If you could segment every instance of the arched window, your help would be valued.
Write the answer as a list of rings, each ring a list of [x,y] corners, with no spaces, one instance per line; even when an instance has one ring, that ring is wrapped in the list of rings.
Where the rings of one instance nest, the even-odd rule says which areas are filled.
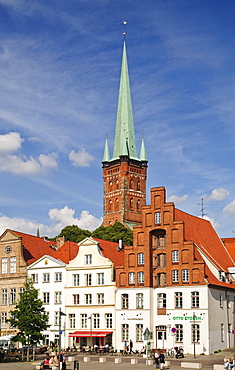
[[[109,212],[112,212],[112,200],[109,200]]]
[[[119,200],[117,197],[115,200],[115,211],[118,211],[119,209]]]
[[[116,180],[116,188],[118,191],[119,187],[119,182],[120,181]]]
[[[133,203],[133,198],[130,198],[130,210],[133,210],[134,208],[134,203],[133,205],[134,201]]]
[[[140,211],[140,200],[138,198],[137,203],[137,211]]]
[[[131,178],[130,183],[130,189],[133,189],[133,180]]]
[[[137,184],[137,191],[140,191],[140,181],[138,181]]]
[[[109,183],[109,187],[111,191],[112,189],[113,184],[111,180]]]

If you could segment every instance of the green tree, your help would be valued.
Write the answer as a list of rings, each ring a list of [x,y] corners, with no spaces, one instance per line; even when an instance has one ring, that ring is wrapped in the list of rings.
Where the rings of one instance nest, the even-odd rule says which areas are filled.
[[[92,232],[91,236],[102,239],[117,242],[120,240],[122,240],[124,244],[131,245],[132,245],[133,241],[133,233],[130,229],[126,228],[123,224],[119,222],[115,222],[114,225],[111,225],[107,227],[101,226],[94,231]]]
[[[66,239],[67,240],[78,243],[79,242],[85,238],[91,236],[91,232],[89,230],[85,230],[81,229],[76,225],[69,225],[64,228],[63,228],[58,236],[59,237],[60,237],[64,236]]]
[[[48,322],[48,317],[43,306],[43,302],[38,298],[38,290],[34,288],[32,280],[28,279],[27,278],[24,291],[20,293],[20,297],[15,306],[14,310],[10,311],[10,318],[6,321],[10,322],[11,326],[18,329],[18,333],[12,338],[12,341],[17,342],[21,342],[23,346],[26,345],[28,346],[27,355],[27,361],[29,361],[29,345],[36,345],[39,341],[43,339],[42,331],[46,330],[49,327]]]

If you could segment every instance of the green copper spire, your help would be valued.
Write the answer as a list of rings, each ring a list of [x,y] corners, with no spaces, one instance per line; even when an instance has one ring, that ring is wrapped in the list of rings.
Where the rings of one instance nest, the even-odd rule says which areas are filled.
[[[147,159],[146,148],[145,150],[144,136],[142,136],[142,141],[141,145],[140,158],[141,161],[145,162],[149,161]]]
[[[106,136],[105,146],[104,150],[103,161],[101,162],[109,162],[110,160],[110,156],[108,142],[108,137]]]
[[[130,158],[138,160],[136,152],[136,146],[134,128],[134,123],[133,119],[132,108],[129,78],[125,39],[124,44],[123,51],[121,72],[119,92],[118,105],[117,115],[116,122],[116,128],[114,144],[113,160],[117,159],[121,156],[128,154]],[[127,150],[126,147],[126,141],[127,143]]]

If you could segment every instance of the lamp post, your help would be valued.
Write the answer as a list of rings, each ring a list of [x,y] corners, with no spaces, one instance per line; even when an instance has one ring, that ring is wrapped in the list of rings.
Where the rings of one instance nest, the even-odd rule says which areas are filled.
[[[88,319],[90,320],[90,351],[92,354],[92,313]]]
[[[66,314],[61,311],[61,306],[59,309],[59,337],[58,350],[58,354],[59,366],[59,370],[60,370],[60,360],[61,344],[61,316],[66,316]]]
[[[195,324],[196,326],[195,321],[195,312],[193,312],[193,321],[194,335],[194,359],[196,356],[196,348],[195,346],[196,342],[195,344],[196,340],[196,331]]]

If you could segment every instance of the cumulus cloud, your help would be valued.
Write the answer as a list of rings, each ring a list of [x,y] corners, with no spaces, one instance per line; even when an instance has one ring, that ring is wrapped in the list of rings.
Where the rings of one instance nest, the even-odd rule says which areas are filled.
[[[176,196],[177,195],[172,195],[168,198],[168,202],[174,202],[176,204],[181,204],[187,201],[188,197],[188,195],[186,194],[180,197]]]
[[[57,167],[57,163],[58,155],[55,153],[51,153],[47,155],[41,153],[37,159],[31,156],[28,158],[23,155],[19,154],[12,154],[21,149],[21,144],[25,141],[21,137],[19,133],[13,132],[9,133],[4,135],[0,135],[0,171],[5,172],[9,172],[13,174],[21,176],[22,175],[26,176],[29,175],[36,175]]]
[[[235,198],[233,201],[226,206],[224,207],[223,212],[225,214],[229,216],[235,217]]]
[[[229,191],[223,188],[217,188],[219,189],[214,189],[210,195],[208,196],[204,196],[208,199],[212,201],[221,201],[225,199],[225,198],[229,196]]]
[[[76,152],[73,150],[70,152],[69,157],[70,161],[71,161],[73,166],[78,167],[88,167],[90,166],[90,162],[94,160],[94,158],[90,153],[86,152],[84,148],[82,148],[82,149]]]
[[[85,210],[82,211],[79,218],[74,217],[75,215],[75,210],[69,208],[66,206],[61,209],[51,209],[48,213],[51,221],[50,225],[45,225],[36,223],[26,219],[20,218],[10,218],[4,215],[0,215],[0,235],[7,229],[11,229],[33,235],[36,235],[38,227],[40,231],[40,235],[44,236],[53,237],[59,234],[64,227],[68,225],[76,225],[80,228],[85,229],[92,231],[101,225],[102,221],[102,216],[101,218],[97,218]]]

